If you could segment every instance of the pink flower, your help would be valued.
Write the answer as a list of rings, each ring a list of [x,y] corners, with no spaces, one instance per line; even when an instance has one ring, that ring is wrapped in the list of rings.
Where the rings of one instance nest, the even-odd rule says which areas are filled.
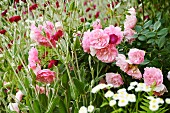
[[[36,80],[41,82],[48,83],[52,83],[55,79],[56,72],[55,74],[55,72],[48,69],[45,69],[38,71],[36,76]]]
[[[137,67],[138,66],[134,66],[132,64],[130,68],[130,65],[129,68],[127,72],[126,73],[131,76],[135,79],[141,79],[142,77],[142,75],[140,71]]]
[[[92,25],[93,27],[93,29],[101,29],[102,27],[101,22],[100,24],[100,19],[96,19],[95,23],[94,21]]]
[[[108,34],[110,38],[109,43],[111,44],[115,44],[116,45],[120,44],[123,38],[123,32],[121,32],[121,28],[119,27],[114,27],[113,25],[109,25],[111,26],[105,28],[104,31],[107,35]]]
[[[129,43],[131,43],[135,40],[134,35],[136,32],[132,29],[128,28],[124,30],[124,34],[126,39]]]
[[[89,31],[85,32],[84,33],[82,43],[82,45],[84,52],[90,53],[90,42],[91,32]]]
[[[48,66],[49,69],[53,67],[53,66],[57,66],[58,64],[58,60],[50,60]]]
[[[132,15],[136,16],[136,12],[134,8],[133,7],[129,9],[128,8],[128,13],[130,13]]]
[[[165,85],[163,84],[159,84],[161,85],[156,86],[153,90],[154,95],[157,96],[162,96],[165,92],[169,92],[168,91]]]
[[[130,49],[129,54],[128,52],[128,57],[131,63],[135,64],[139,64],[143,62],[144,61],[145,51],[134,48],[135,49]]]
[[[126,18],[124,24],[124,28],[127,29],[129,28],[132,29],[134,28],[137,22],[137,19],[135,15],[126,15]]]
[[[9,20],[11,23],[13,22],[17,22],[22,19],[21,18],[20,16],[13,16],[9,18]]]
[[[107,84],[112,84],[115,88],[119,87],[124,84],[124,83],[120,74],[110,73],[106,73],[106,80]]]
[[[97,58],[103,62],[108,63],[114,62],[118,54],[118,52],[114,45],[112,44],[110,44],[106,47],[101,49],[97,49],[96,52],[96,54]]]
[[[22,100],[23,95],[24,95],[21,91],[20,89],[16,94],[15,97],[17,102]]]
[[[156,87],[157,86],[163,83],[163,75],[161,70],[157,68],[153,67],[146,67],[144,70],[143,79],[144,77],[144,83],[149,86],[153,85],[155,82]]]
[[[129,65],[127,61],[126,63],[126,59],[125,55],[121,54],[118,54],[117,58],[116,56],[116,65],[119,66],[122,71],[127,72]]]
[[[17,111],[15,112],[19,113],[20,109],[19,111],[18,103],[9,103],[8,108],[12,111]]]
[[[90,42],[90,46],[94,48],[95,49],[100,49],[104,48],[109,44],[109,40],[110,40],[109,36],[105,33],[104,32],[102,29],[96,29],[91,32]]]
[[[37,91],[41,94],[45,94],[45,88],[43,87],[39,87],[41,86],[36,85],[36,91]]]

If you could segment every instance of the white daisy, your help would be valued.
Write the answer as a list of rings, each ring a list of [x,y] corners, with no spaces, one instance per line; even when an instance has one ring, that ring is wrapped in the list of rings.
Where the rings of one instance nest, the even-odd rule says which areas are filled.
[[[167,104],[170,104],[170,98],[166,98],[165,101]]]
[[[111,107],[115,105],[116,104],[116,100],[111,100],[109,103],[109,104]]]
[[[83,106],[79,109],[79,113],[88,113],[87,108],[84,106]]]
[[[113,97],[114,93],[113,92],[109,90],[109,91],[106,92],[105,95],[106,98]]]
[[[159,106],[156,102],[155,104],[151,104],[149,105],[149,109],[152,111],[157,111],[159,108]]]
[[[136,102],[136,96],[133,94],[128,94],[127,98],[129,102]]]
[[[119,107],[123,107],[127,105],[128,104],[128,100],[124,98],[120,99],[119,98],[118,105]]]
[[[91,105],[89,106],[88,107],[88,112],[93,112],[94,108],[94,107],[95,106]]]
[[[130,86],[134,86],[138,85],[138,82],[134,81],[135,82],[131,82],[130,85]]]

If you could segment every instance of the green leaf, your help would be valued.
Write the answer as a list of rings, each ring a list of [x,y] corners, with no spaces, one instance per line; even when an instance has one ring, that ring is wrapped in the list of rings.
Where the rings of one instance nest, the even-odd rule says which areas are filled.
[[[152,20],[147,21],[144,25],[144,29],[149,27],[152,23]]]
[[[148,111],[148,107],[144,106],[141,106],[139,107],[146,111]]]
[[[145,41],[147,38],[146,37],[142,35],[143,36],[139,36],[138,39],[141,41]]]
[[[158,21],[154,24],[154,30],[158,30],[161,25],[161,23],[162,22]]]
[[[56,96],[52,101],[51,105],[49,106],[47,107],[49,107],[46,113],[52,113],[54,109],[56,106],[57,104],[58,106],[59,100],[59,96]]]
[[[155,32],[148,32],[145,36],[148,38],[154,37],[156,34]]]
[[[67,113],[67,110],[65,105],[63,101],[60,99],[59,104],[59,109],[60,113]]]
[[[84,94],[84,87],[85,87],[84,83],[79,81],[78,79],[74,78],[73,80],[76,87],[79,93],[80,94]]]
[[[66,88],[68,87],[68,76],[69,75],[65,74],[61,77],[62,86]]]
[[[149,31],[147,28],[145,31],[144,29],[141,33],[141,34],[145,35],[150,32]]]
[[[163,38],[158,39],[158,47],[161,48],[164,46],[166,40],[165,37],[161,37]]]
[[[138,34],[134,34],[133,37],[133,38],[137,38],[138,36]]]
[[[150,39],[146,42],[149,44],[154,42],[156,40],[154,39]]]
[[[164,28],[160,30],[157,34],[158,35],[164,35],[168,33],[168,28]]]
[[[109,104],[108,102],[103,102],[101,106],[99,107],[103,107]]]
[[[144,62],[143,62],[139,65],[145,65],[149,63],[151,61],[147,59],[145,59]]]
[[[34,100],[33,103],[34,111],[37,113],[41,113],[39,104],[38,100]]]
[[[139,33],[140,32],[142,31],[142,27],[138,25],[135,26],[135,31]]]
[[[75,2],[73,1],[70,5],[69,9],[71,10],[71,11],[75,9]]]

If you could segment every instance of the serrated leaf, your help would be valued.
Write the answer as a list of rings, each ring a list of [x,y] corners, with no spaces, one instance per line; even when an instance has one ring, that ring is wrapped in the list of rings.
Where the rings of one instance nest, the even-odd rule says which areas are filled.
[[[154,30],[158,30],[161,25],[161,23],[162,22],[158,21],[154,24]]]
[[[147,21],[144,25],[144,29],[149,27],[152,23],[152,20]]]
[[[155,32],[148,32],[145,36],[148,38],[154,37],[156,34]]]
[[[168,33],[168,28],[164,28],[160,30],[157,34],[158,35],[164,35]]]
[[[139,36],[138,39],[141,41],[145,41],[147,38],[146,37],[142,35],[143,36]]]

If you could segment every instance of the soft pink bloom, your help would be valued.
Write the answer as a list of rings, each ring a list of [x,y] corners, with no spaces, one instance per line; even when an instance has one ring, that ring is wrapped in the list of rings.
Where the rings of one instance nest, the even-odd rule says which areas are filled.
[[[109,35],[110,38],[109,43],[111,44],[115,44],[116,45],[120,44],[123,38],[123,32],[122,32],[120,27],[114,27],[113,25],[109,25],[111,26],[105,28],[104,31],[105,33]]]
[[[15,97],[17,102],[18,101],[21,101],[24,94],[20,91],[22,90],[20,90],[16,93]]]
[[[128,57],[131,63],[135,64],[139,64],[143,62],[144,61],[145,51],[134,48],[135,49],[130,49],[129,54],[128,52]]]
[[[34,71],[36,68],[38,63],[39,65],[40,62],[38,58],[38,52],[36,48],[32,47],[30,51],[29,50],[29,55],[28,59],[29,63],[29,68],[33,69]]]
[[[112,84],[115,88],[118,87],[119,87],[124,84],[124,83],[120,74],[110,73],[106,73],[106,80],[107,84]]]
[[[137,22],[137,19],[135,15],[126,15],[126,18],[124,24],[124,28],[127,29],[129,28],[132,29],[134,28]]]
[[[108,46],[102,49],[98,49],[96,50],[96,54],[97,58],[103,62],[108,63],[114,62],[115,61],[118,54],[118,52],[116,48],[113,44],[109,44]]]
[[[96,19],[96,21],[92,23],[94,24],[92,25],[93,27],[93,29],[101,29],[102,27],[101,22],[100,24],[100,19]]]
[[[133,7],[129,9],[128,8],[128,13],[132,14],[130,15],[135,15],[136,17],[136,12],[134,8]]]
[[[12,111],[17,111],[15,112],[19,113],[20,109],[19,111],[18,103],[9,103],[8,108]]]
[[[52,83],[55,79],[56,72],[55,74],[55,72],[48,69],[45,69],[38,71],[36,76],[36,80],[41,82],[48,83]]]
[[[157,86],[163,83],[163,76],[162,72],[159,68],[151,67],[146,67],[144,70],[143,79],[144,77],[144,83],[149,86],[153,85],[155,82],[156,86]]]
[[[85,32],[84,33],[82,43],[82,45],[84,52],[90,53],[90,42],[91,32],[89,31]]]
[[[142,75],[139,69],[135,66],[131,65],[130,67],[129,65],[129,68],[127,72],[126,73],[131,76],[135,79],[141,79],[142,77]]]
[[[104,48],[109,44],[109,40],[110,40],[109,36],[105,33],[104,32],[102,29],[96,29],[91,32],[90,42],[90,46],[96,49],[100,49]]]
[[[165,85],[163,84],[159,84],[161,85],[156,86],[153,90],[155,96],[162,96],[165,92],[169,92],[168,91]]]
[[[126,39],[129,43],[131,43],[135,40],[134,35],[136,32],[132,29],[128,28],[124,30],[124,35]]]
[[[121,54],[118,54],[117,58],[116,56],[116,65],[119,66],[122,71],[127,72],[129,65],[127,61],[126,62],[126,58],[125,55]]]

